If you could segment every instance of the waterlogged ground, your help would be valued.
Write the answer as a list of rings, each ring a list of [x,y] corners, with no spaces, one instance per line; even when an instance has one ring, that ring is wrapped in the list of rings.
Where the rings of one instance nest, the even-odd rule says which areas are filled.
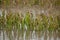
[[[5,32],[1,31],[0,32],[0,40],[60,40],[60,32],[55,31],[57,32],[53,32],[43,31],[45,32],[41,31],[19,31],[19,32],[18,34],[17,30],[15,34],[14,31],[11,31],[8,35],[7,33],[9,32],[3,31]]]

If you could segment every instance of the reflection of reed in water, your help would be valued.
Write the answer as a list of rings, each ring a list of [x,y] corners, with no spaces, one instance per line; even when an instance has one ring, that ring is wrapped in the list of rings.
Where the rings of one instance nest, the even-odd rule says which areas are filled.
[[[6,40],[9,39],[9,40],[57,40],[58,38],[60,38],[60,35],[59,34],[60,34],[60,32],[55,32],[53,31],[53,32],[46,32],[44,31],[44,32],[43,31],[35,31],[35,32],[34,31],[19,31],[19,33],[18,32],[16,34],[13,33],[13,31],[8,31],[8,32],[6,32],[4,31],[3,38],[5,40],[6,39]],[[8,35],[6,36],[6,34]],[[16,35],[16,37],[14,35]],[[7,38],[7,39],[6,38]]]
[[[53,34],[54,34],[53,37],[54,35],[54,40],[57,40],[57,34],[56,30]]]
[[[57,34],[58,40],[60,37],[60,31],[58,31]]]
[[[49,32],[48,36],[49,34],[49,40],[51,40],[52,36],[52,32]]]

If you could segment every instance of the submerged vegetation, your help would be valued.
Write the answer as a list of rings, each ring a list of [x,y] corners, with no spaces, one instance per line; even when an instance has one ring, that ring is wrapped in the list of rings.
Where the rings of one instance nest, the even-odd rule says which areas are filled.
[[[22,15],[22,13],[13,13],[9,12],[11,13],[6,13],[3,11],[1,16],[0,14],[0,29],[2,29],[8,31],[13,31],[11,30],[15,31],[19,30],[17,31],[24,30],[37,30],[35,31],[39,30],[37,31],[42,31],[46,30],[53,31],[59,30],[60,26],[60,16],[58,15],[51,14],[53,15],[49,14],[49,16],[48,16],[44,14],[38,14],[34,15],[37,17],[33,17],[35,16],[31,13],[27,12],[26,11],[25,15]]]

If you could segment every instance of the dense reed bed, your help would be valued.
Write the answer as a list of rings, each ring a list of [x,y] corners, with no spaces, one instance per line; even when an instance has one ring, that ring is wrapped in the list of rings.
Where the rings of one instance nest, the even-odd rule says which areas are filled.
[[[3,40],[5,40],[5,35],[8,35],[6,36],[10,39],[8,40],[15,40],[15,39],[19,40],[20,34],[23,38],[23,35],[26,30],[28,32],[33,31],[31,32],[35,31],[39,32],[37,31],[44,33],[45,33],[45,37],[48,37],[46,35],[48,31],[49,33],[56,32],[60,32],[60,14],[56,15],[57,14],[51,14],[47,13],[49,14],[47,15],[43,13],[37,14],[39,13],[34,14],[29,12],[24,13],[26,14],[15,12],[16,13],[11,12],[7,12],[7,13],[4,11],[2,11],[2,14],[0,16],[0,36],[1,34],[1,30],[3,33]],[[29,32],[27,35],[28,37]],[[6,33],[7,34],[5,34],[5,33]]]
[[[5,13],[3,10],[2,15],[0,15],[0,29],[8,31],[13,31],[11,30],[15,31],[19,30],[17,31],[24,30],[34,30],[38,31],[36,30],[41,31],[46,30],[51,31],[60,30],[60,16],[59,15],[49,14],[49,16],[48,16],[45,14],[35,14],[35,18],[33,14],[33,13],[26,12],[25,14],[19,13],[11,13],[13,12],[9,13]]]
[[[8,36],[9,40],[15,40],[17,37],[17,40],[19,40],[20,34],[22,37],[24,33],[26,30],[27,32],[27,37],[29,35],[29,31],[37,31],[42,32],[40,31],[45,32],[45,37],[48,37],[46,36],[48,31],[49,33],[50,31],[50,35],[54,30],[54,32],[58,32],[60,34],[59,30],[60,32],[60,14],[56,13],[55,14],[53,13],[48,13],[48,15],[47,15],[44,13],[42,13],[38,14],[40,13],[33,14],[35,13],[26,12],[24,15],[24,13],[14,12],[16,13],[10,12],[10,9],[13,9],[15,8],[17,12],[18,10],[16,9],[24,8],[25,6],[31,8],[29,7],[34,7],[40,9],[41,8],[43,10],[47,10],[48,12],[51,11],[55,11],[52,9],[56,9],[57,12],[59,8],[60,11],[60,1],[58,0],[0,0],[0,9],[6,9],[8,12],[7,13],[4,11],[3,10],[1,15],[0,13],[0,36],[1,34],[1,30],[3,33],[3,40],[5,40],[5,36],[7,33],[7,38]],[[46,38],[45,40],[47,40]],[[14,11],[15,10],[13,10],[13,11]],[[37,9],[37,11],[38,11],[38,10]],[[55,15],[56,14],[58,15]],[[5,35],[5,33],[6,33],[6,34]],[[56,39],[55,38],[55,40],[56,40]],[[22,34],[22,35],[21,35],[21,34]]]

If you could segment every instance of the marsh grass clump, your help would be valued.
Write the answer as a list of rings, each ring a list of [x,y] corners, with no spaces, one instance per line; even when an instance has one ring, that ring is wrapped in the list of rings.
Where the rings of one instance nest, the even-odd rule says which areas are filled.
[[[48,30],[51,31],[56,31],[58,28],[59,23],[58,25],[58,23],[57,16],[51,15],[49,15],[49,26]]]
[[[28,31],[30,29],[30,25],[31,21],[29,12],[27,12],[25,18],[25,23],[27,26]]]
[[[58,26],[59,26],[58,29],[60,32],[60,15],[57,16]]]
[[[44,30],[47,30],[48,28],[48,18],[45,14],[41,14],[42,22]]]
[[[2,15],[1,17],[0,15],[0,28],[4,30],[6,26],[6,23],[5,14],[3,10]]]
[[[15,40],[16,37],[17,39],[18,40],[19,40],[20,34],[23,34],[20,36],[24,36],[23,35],[24,31],[27,31],[27,35],[25,36],[29,37],[28,36],[29,31],[35,31],[33,30],[37,31],[41,31],[39,32],[44,31],[46,34],[47,31],[52,32],[57,30],[60,31],[59,27],[60,29],[60,16],[56,15],[58,16],[51,14],[53,15],[48,14],[50,15],[48,16],[44,14],[35,14],[35,19],[33,13],[26,12],[24,16],[22,13],[16,13],[18,12],[14,13],[10,12],[10,13],[5,14],[3,10],[2,15],[1,17],[0,15],[0,30],[2,28],[4,30],[3,33],[3,35],[5,30],[7,35],[7,36],[10,40],[14,39],[13,40]],[[13,31],[13,35],[12,33]],[[23,33],[21,33],[22,31]],[[21,32],[20,33],[20,31],[21,31]],[[17,37],[18,37],[19,38],[17,38]]]
[[[36,18],[34,22],[36,32],[38,29],[39,31],[43,30],[43,26],[44,28],[43,24],[42,19],[40,15],[41,14],[36,14]]]
[[[6,26],[8,30],[12,30],[13,26],[13,24],[12,24],[14,20],[13,15],[12,13],[8,13],[6,16]]]
[[[26,12],[24,16],[22,13],[12,13],[12,12],[5,14],[3,10],[2,15],[1,17],[0,15],[0,30],[1,28],[4,29],[4,27],[6,31],[12,31],[13,29],[14,32],[22,30],[36,30],[40,31],[45,30],[54,31],[60,28],[60,20],[59,22],[60,19],[58,15],[57,16],[52,14],[53,15],[46,16],[48,15],[42,14],[36,14],[36,18],[32,18],[34,17],[33,14],[33,13]],[[5,15],[6,15],[6,16],[5,17]]]

